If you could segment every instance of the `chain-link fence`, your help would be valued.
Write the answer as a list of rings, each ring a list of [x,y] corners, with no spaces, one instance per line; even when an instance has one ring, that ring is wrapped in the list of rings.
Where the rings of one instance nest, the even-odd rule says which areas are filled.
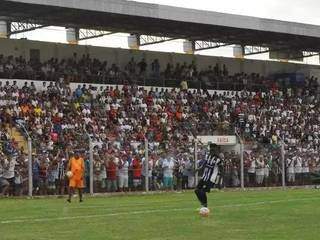
[[[194,147],[193,143],[188,141],[182,145],[176,146],[171,146],[165,143],[142,141],[131,141],[127,143],[115,140],[104,143],[90,139],[92,152],[88,151],[84,152],[85,170],[85,192],[90,193],[130,192],[139,191],[166,191],[188,189],[194,188],[195,184],[195,176]],[[91,176],[91,158],[92,160],[92,179]],[[92,190],[90,187],[90,179],[92,182]]]
[[[282,186],[283,184],[282,180],[283,172],[283,156],[281,144],[260,143],[256,142],[251,142],[244,145],[244,181],[246,187],[267,187]]]
[[[319,154],[317,149],[315,148],[310,149],[306,146],[297,147],[294,145],[288,144],[285,148],[286,154],[286,182],[288,186],[314,185],[318,185],[320,182],[320,175]]]
[[[33,139],[28,138],[27,134],[18,141],[14,139],[10,135],[1,137],[1,191],[8,195],[66,195],[68,191],[69,180],[66,176],[69,161],[76,152],[84,159],[84,191],[91,194],[98,193],[153,191],[180,191],[194,188],[202,174],[201,169],[197,169],[205,159],[209,145],[203,144],[192,137],[187,137],[183,141],[169,142],[164,141],[160,142],[150,141],[145,139],[125,141],[116,140],[104,142],[93,133],[82,129],[74,130],[63,129],[65,135],[70,137],[67,145],[61,145],[58,138],[53,133],[48,142],[41,142],[33,133]],[[215,185],[216,188],[266,187],[320,184],[319,156],[316,151],[310,151],[277,141],[267,142],[247,141],[242,145],[240,140],[237,144],[226,146],[221,145],[220,158],[224,161]],[[29,129],[22,127],[17,127],[16,131],[28,133]]]
[[[320,165],[319,156],[317,148],[311,148],[306,145],[296,144],[290,144],[286,143],[279,138],[273,137],[271,141],[261,142],[256,141],[245,144],[244,151],[244,165],[245,187],[257,187],[294,186],[317,185],[320,183]]]
[[[119,141],[110,141],[106,143],[97,142],[93,140],[92,143],[92,155],[93,191],[94,193],[143,191],[147,190],[146,187],[146,164],[145,143],[141,141],[133,141],[129,143],[123,143]],[[86,164],[86,191],[90,192],[90,174],[90,153],[88,153],[85,160]]]

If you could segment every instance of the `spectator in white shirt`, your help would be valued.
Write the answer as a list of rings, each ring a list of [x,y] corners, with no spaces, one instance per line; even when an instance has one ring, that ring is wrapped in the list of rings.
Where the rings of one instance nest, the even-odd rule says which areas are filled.
[[[174,165],[174,161],[172,157],[169,157],[164,159],[162,164],[163,174],[163,185],[164,189],[168,190],[172,190],[173,186],[173,175]]]
[[[9,195],[13,195],[14,193],[14,188],[15,172],[15,168],[17,164],[16,159],[12,157],[13,158],[9,158],[9,161],[8,161],[4,164],[5,166],[3,173],[3,177],[8,183],[9,181],[10,186],[9,191]]]
[[[122,156],[122,160],[121,158],[118,165],[119,183],[119,190],[122,191],[128,191],[128,174],[129,164],[128,160],[126,156]]]
[[[5,195],[6,194],[10,184],[9,183],[3,176],[4,170],[5,169],[7,168],[8,163],[1,154],[0,159],[0,197]]]

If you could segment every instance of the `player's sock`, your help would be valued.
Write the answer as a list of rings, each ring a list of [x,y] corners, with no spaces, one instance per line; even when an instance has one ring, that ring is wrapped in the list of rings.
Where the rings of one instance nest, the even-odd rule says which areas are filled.
[[[79,201],[82,202],[83,202],[82,195],[82,189],[78,189],[79,193]]]
[[[197,189],[196,188],[195,193],[197,197],[200,202],[202,201],[200,190],[201,189]]]
[[[207,197],[206,192],[202,190],[202,201],[201,202],[203,207],[207,207]]]
[[[207,207],[207,197],[205,191],[201,190],[201,196],[200,194],[201,198],[201,204],[203,207]]]
[[[70,203],[71,203],[71,198],[73,193],[73,189],[71,188],[69,188],[69,195],[68,193],[69,196],[67,201]]]
[[[198,199],[203,207],[207,207],[207,197],[205,191],[204,191],[201,189],[197,189],[196,188],[195,193]]]

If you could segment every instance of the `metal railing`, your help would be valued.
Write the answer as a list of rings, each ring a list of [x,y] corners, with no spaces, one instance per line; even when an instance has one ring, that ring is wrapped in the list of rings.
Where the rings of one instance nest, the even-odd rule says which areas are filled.
[[[184,148],[178,151],[168,148],[159,148],[159,143],[149,142],[147,138],[144,141],[131,143],[136,146],[127,151],[130,156],[131,160],[126,156],[119,153],[124,149],[119,142],[108,141],[102,144],[110,145],[110,149],[114,146],[120,146],[117,151],[122,158],[115,161],[115,167],[113,171],[119,173],[121,166],[119,162],[128,161],[126,176],[125,181],[130,182],[123,186],[129,185],[125,191],[135,191],[178,190],[195,187],[200,176],[201,169],[198,169],[199,162],[203,161],[205,154],[208,150],[206,145],[200,143],[194,139],[188,142]],[[250,187],[262,187],[281,186],[284,188],[288,185],[287,182],[292,174],[288,169],[287,158],[288,147],[280,137],[278,143],[272,144],[262,144],[257,142],[253,142],[249,144],[242,139],[241,135],[235,132],[238,139],[238,147],[239,151],[231,154],[224,151],[230,151],[222,147],[222,153],[228,153],[222,157],[225,164],[221,179],[216,184],[217,187],[239,187],[242,189]],[[46,159],[51,154],[39,151],[35,145],[33,148],[33,141],[26,128],[22,122],[16,123],[26,135],[28,139],[28,161],[25,169],[28,174],[28,182],[26,192],[30,198],[35,194],[51,193],[50,188],[52,169],[57,175],[56,170],[59,166],[63,170],[58,178],[63,182],[56,188],[61,187],[67,189],[68,181],[64,174],[66,170],[66,163],[71,156],[68,156],[68,149],[64,151],[57,164],[51,160],[50,164],[56,164],[53,169],[50,166],[48,172],[44,175],[36,171],[35,165],[40,164],[47,164]],[[86,168],[86,188],[91,195],[97,193],[106,193],[112,191],[123,191],[119,187],[120,174],[113,179],[116,184],[116,189],[111,189],[107,186],[109,170],[106,167],[104,157],[116,157],[113,152],[108,153],[104,152],[107,148],[100,152],[101,160],[97,154],[99,152],[98,145],[86,130],[84,130],[86,137],[86,145],[83,153],[83,157],[88,164]],[[163,162],[169,159],[173,164],[170,168],[170,176],[171,180],[169,189],[166,180],[166,166]],[[314,173],[310,168],[310,174],[305,177],[305,181],[290,182],[290,184],[310,184],[310,175]],[[142,167],[133,168],[132,164],[133,158],[137,158]],[[57,189],[53,194],[60,194],[64,192]],[[44,191],[38,191],[38,188],[48,188]],[[300,178],[303,174],[299,172],[295,173]],[[64,163],[60,165],[61,158],[65,158]],[[138,172],[136,180],[134,174]],[[57,176],[54,176],[54,180],[58,180]],[[102,168],[105,174],[100,173]]]

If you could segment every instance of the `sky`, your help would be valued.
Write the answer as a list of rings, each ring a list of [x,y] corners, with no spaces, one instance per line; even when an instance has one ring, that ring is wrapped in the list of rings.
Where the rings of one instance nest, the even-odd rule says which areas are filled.
[[[265,18],[269,18],[281,20],[299,22],[320,25],[320,15],[318,14],[320,6],[320,0],[196,0],[198,1],[190,0],[135,0],[138,2],[144,2],[160,4],[174,6],[205,10],[229,13],[252,16]]]
[[[244,15],[265,18],[312,24],[316,25],[320,25],[320,13],[319,15],[320,4],[320,0],[221,0],[150,0],[135,0],[138,2],[143,2],[181,7],[220,12]],[[66,42],[65,31],[63,28],[54,27],[50,27],[42,30],[37,30],[30,33],[20,34],[14,37],[19,38],[23,37],[33,40],[39,40],[59,42]],[[118,34],[81,42],[80,44],[114,47],[127,48],[127,34],[119,34]],[[182,52],[182,40],[176,40],[170,42],[143,47],[142,50],[149,50],[173,52]],[[199,54],[205,55],[226,56],[231,57],[233,52],[231,47],[229,47],[212,50],[199,52]],[[307,58],[305,63],[319,63],[319,57],[315,57],[313,58]],[[263,55],[255,55],[250,58],[267,59],[268,55],[265,54]]]

